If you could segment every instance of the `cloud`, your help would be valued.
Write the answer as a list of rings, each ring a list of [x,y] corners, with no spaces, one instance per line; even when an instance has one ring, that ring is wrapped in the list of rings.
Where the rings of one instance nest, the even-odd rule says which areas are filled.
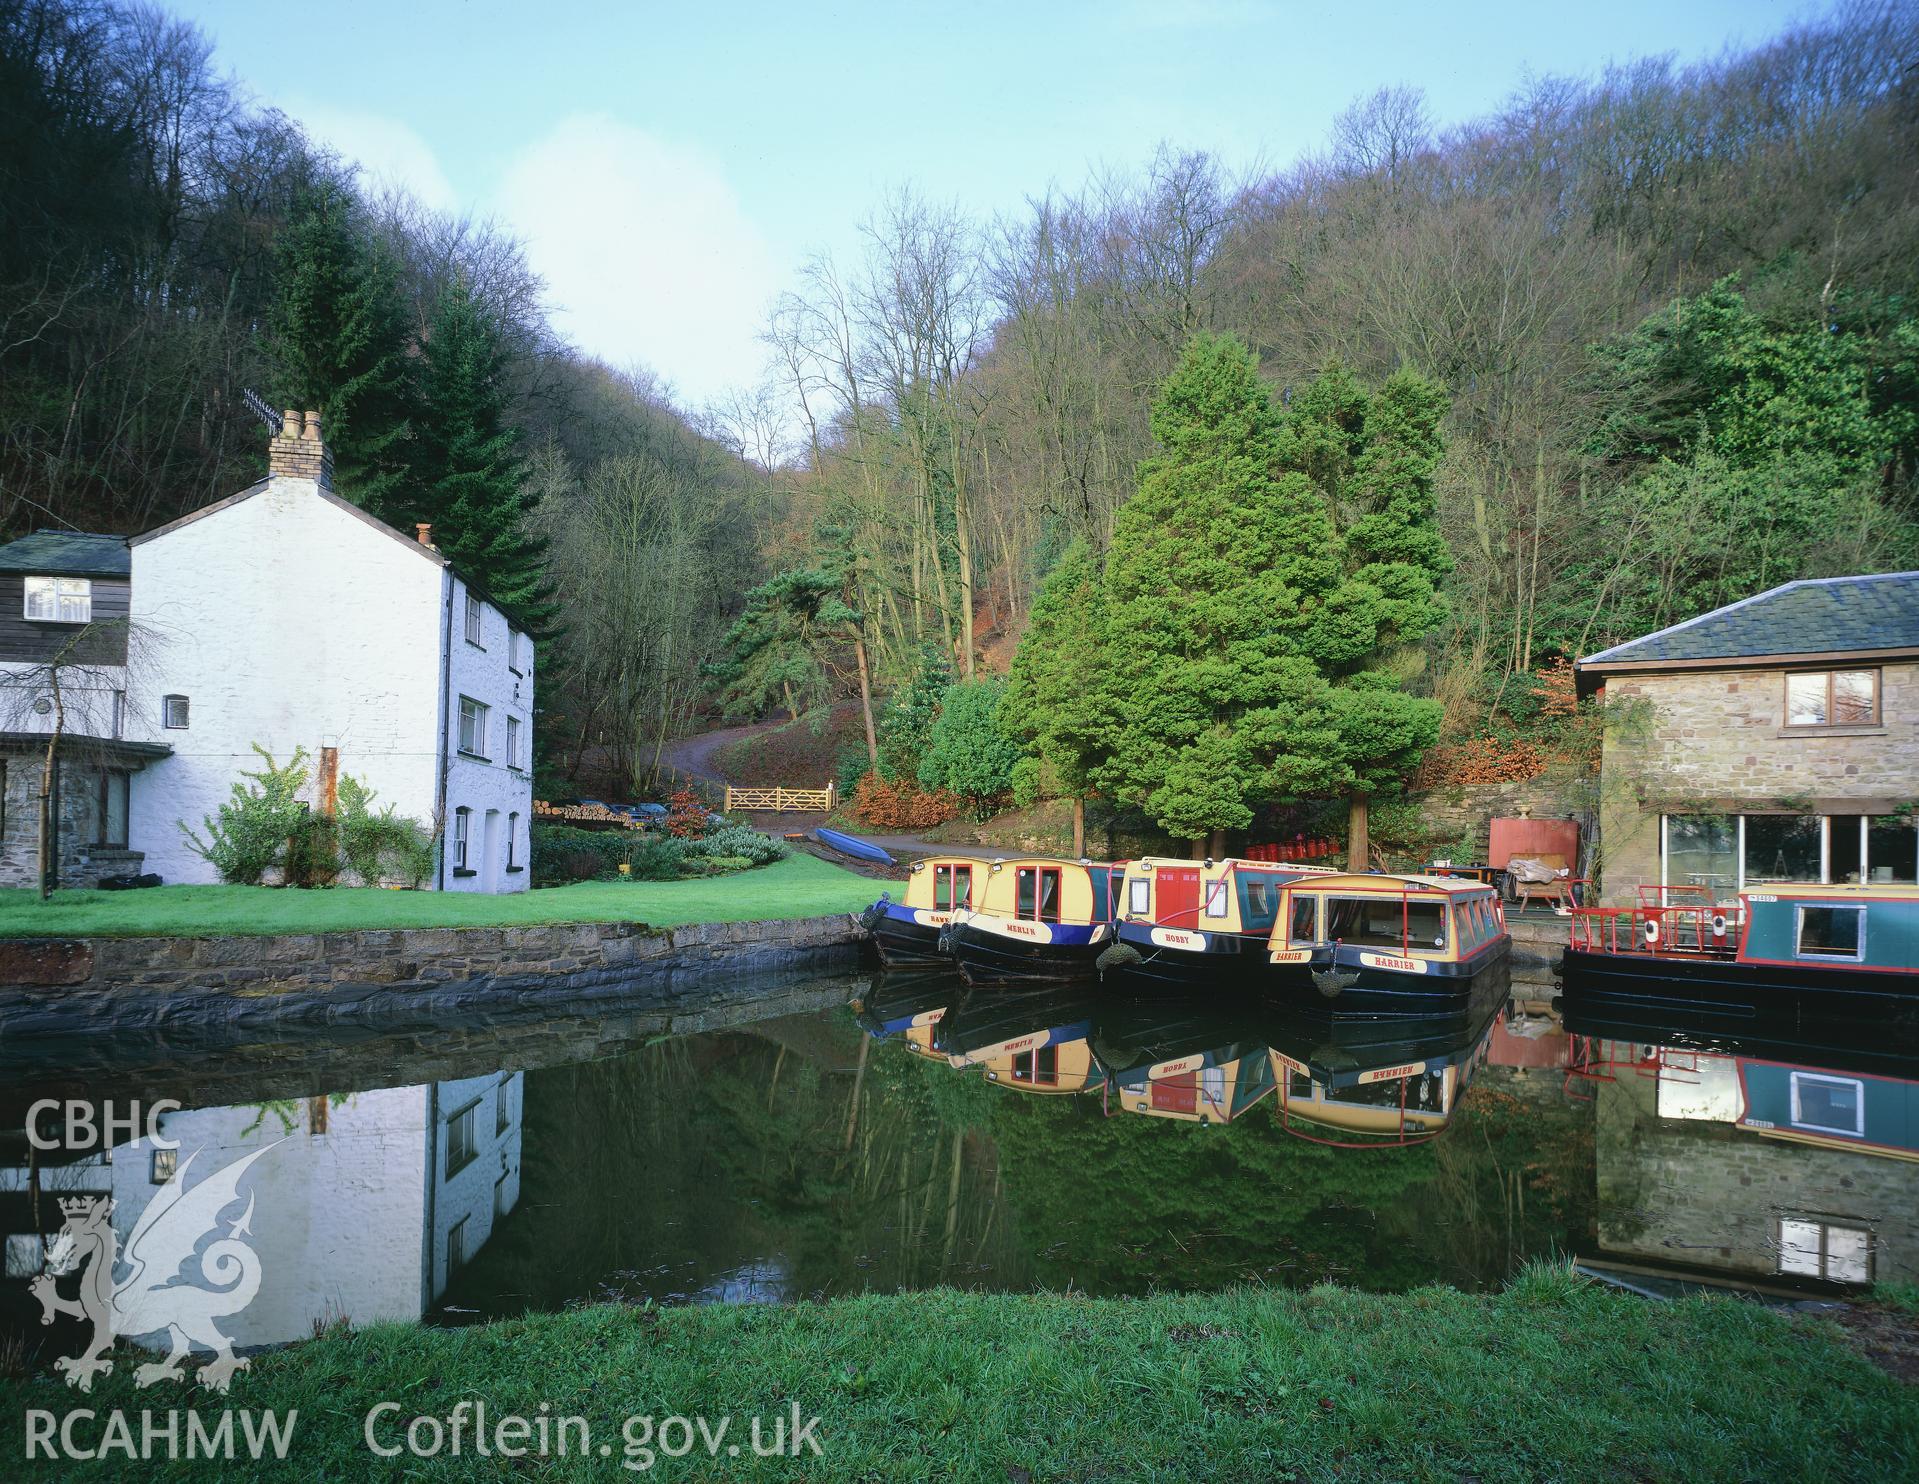
[[[578,114],[562,120],[550,133],[512,159],[491,205],[525,241],[530,265],[546,279],[556,328],[579,347],[620,367],[642,361],[672,383],[683,403],[695,406],[728,386],[751,380],[763,357],[755,339],[778,282],[770,252],[717,163],[709,156],[603,114]]]
[[[385,186],[401,186],[428,208],[439,211],[454,211],[459,205],[458,196],[433,150],[418,132],[396,119],[375,113],[345,110],[318,103],[298,103],[287,110],[305,126],[310,135],[362,167],[366,184],[376,189]]]

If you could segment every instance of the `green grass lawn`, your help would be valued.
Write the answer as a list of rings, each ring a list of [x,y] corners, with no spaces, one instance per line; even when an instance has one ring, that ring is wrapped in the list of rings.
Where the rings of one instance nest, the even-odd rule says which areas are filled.
[[[661,927],[700,922],[798,918],[859,909],[873,902],[887,886],[809,855],[796,853],[772,865],[721,877],[670,882],[589,882],[504,896],[350,888],[307,890],[222,886],[182,886],[123,892],[59,891],[45,904],[31,890],[0,890],[0,936],[199,936],[606,921],[641,921]]]
[[[940,1292],[781,1306],[582,1309],[449,1331],[393,1325],[339,1333],[260,1357],[235,1382],[228,1406],[299,1410],[286,1460],[242,1469],[253,1479],[620,1478],[627,1417],[732,1417],[730,1437],[744,1443],[752,1416],[817,1416],[820,1456],[778,1460],[721,1455],[653,1456],[650,1477],[839,1480],[1443,1480],[1910,1479],[1919,1453],[1919,1390],[1887,1377],[1847,1347],[1835,1325],[1722,1298],[1660,1304],[1576,1283],[1566,1271],[1537,1269],[1497,1296],[1436,1288],[1388,1298],[1329,1288],[1111,1300]],[[400,1404],[374,1422],[375,1442],[392,1447],[414,1417],[448,1418],[457,1404],[483,1402],[489,1417],[579,1416],[589,1423],[590,1453],[539,1459],[475,1458],[470,1423],[462,1457],[379,1459],[364,1442],[369,1410],[387,1399]],[[9,1427],[29,1409],[132,1412],[180,1407],[217,1412],[219,1401],[172,1383],[136,1391],[125,1356],[87,1398],[48,1375],[0,1384]],[[116,1459],[85,1464],[86,1477],[215,1478],[209,1466]],[[36,1477],[19,1444],[7,1441],[8,1477]],[[82,1464],[40,1465],[41,1477],[79,1477]]]

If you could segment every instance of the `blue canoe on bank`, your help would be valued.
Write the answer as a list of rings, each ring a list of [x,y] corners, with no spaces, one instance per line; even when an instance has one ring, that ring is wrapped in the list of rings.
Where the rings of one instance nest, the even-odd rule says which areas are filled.
[[[897,864],[894,857],[883,848],[846,833],[823,827],[812,830],[812,837],[818,843],[852,858],[874,863],[889,865]]]

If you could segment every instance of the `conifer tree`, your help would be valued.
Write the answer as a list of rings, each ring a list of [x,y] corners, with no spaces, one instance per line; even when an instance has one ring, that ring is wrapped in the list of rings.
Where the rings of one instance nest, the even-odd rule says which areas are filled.
[[[302,193],[277,241],[276,296],[270,327],[279,393],[286,405],[321,411],[338,493],[389,521],[410,500],[415,402],[410,370],[407,318],[395,266],[388,252],[363,229],[352,193],[338,182],[325,181]]]
[[[422,406],[418,496],[405,521],[431,522],[435,542],[456,568],[516,622],[537,635],[548,633],[558,610],[542,564],[547,542],[532,533],[530,518],[539,501],[518,452],[518,430],[509,423],[506,410],[505,354],[497,331],[464,282],[456,279],[440,295],[422,358]]]

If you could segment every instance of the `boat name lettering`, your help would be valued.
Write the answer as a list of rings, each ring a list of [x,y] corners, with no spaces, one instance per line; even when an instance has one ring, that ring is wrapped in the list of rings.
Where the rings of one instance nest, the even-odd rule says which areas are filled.
[[[1358,1080],[1361,1085],[1390,1080],[1399,1080],[1419,1074],[1425,1070],[1426,1062],[1421,1062],[1392,1067],[1376,1069],[1362,1073]]]
[[[1428,971],[1428,966],[1424,961],[1377,953],[1362,952],[1359,956],[1361,963],[1366,966],[1389,969],[1408,973],[1423,974]]]

